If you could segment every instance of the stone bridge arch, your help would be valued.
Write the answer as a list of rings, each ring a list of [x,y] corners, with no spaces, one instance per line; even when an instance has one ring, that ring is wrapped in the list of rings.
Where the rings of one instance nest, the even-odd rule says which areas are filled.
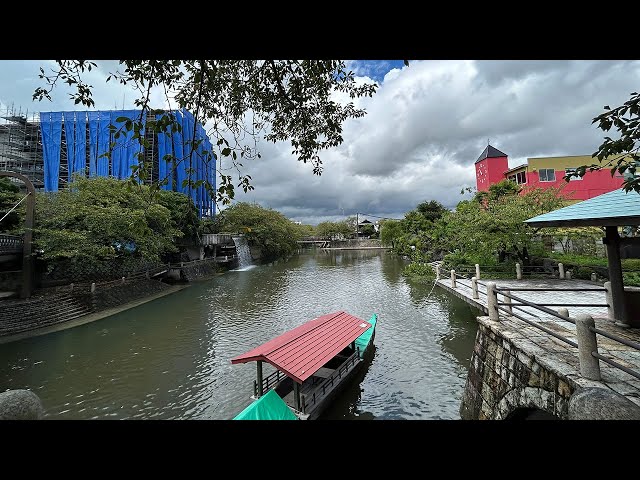
[[[566,412],[568,409],[568,401],[555,393],[538,387],[528,387],[514,389],[506,393],[498,402],[494,411],[494,419],[501,420],[510,420],[534,418],[545,419],[561,419],[562,417],[558,416],[559,412]]]

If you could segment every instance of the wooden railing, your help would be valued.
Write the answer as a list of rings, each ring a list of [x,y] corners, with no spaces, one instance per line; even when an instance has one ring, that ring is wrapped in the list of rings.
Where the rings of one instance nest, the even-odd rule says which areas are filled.
[[[262,381],[262,392],[267,392],[270,386],[273,386],[286,377],[284,373],[277,369],[276,371],[265,377]],[[254,380],[254,394],[257,398],[258,395],[257,386],[257,382],[258,381]]]
[[[357,350],[343,362],[338,368],[315,389],[312,395],[301,395],[301,404],[302,412],[306,414],[307,398],[310,405],[314,405],[322,400],[327,394],[327,390],[331,391],[330,387],[333,387],[335,383],[342,379],[342,375],[346,375],[354,366],[358,364],[360,360],[359,355],[359,349],[355,349]]]

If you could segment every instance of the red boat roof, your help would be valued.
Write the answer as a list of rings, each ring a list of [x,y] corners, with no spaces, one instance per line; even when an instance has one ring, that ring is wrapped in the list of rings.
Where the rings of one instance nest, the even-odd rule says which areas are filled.
[[[312,375],[332,358],[369,328],[372,327],[370,323],[345,312],[341,311],[324,315],[309,321],[231,360],[232,364],[244,363],[252,361],[266,361],[299,383],[301,383]]]

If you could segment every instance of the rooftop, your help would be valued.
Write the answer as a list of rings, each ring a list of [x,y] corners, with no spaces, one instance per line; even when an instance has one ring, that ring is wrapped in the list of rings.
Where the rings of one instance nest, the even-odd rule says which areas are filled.
[[[372,326],[371,323],[342,311],[324,315],[309,321],[241,355],[236,356],[231,360],[231,364],[246,363],[252,361],[266,361],[299,383],[310,377],[332,358]]]
[[[490,145],[487,145],[487,146],[475,163],[478,163],[483,160],[487,158],[505,157],[508,155]]]
[[[613,226],[640,225],[640,194],[633,191],[626,193],[622,188],[582,201],[566,207],[531,218],[524,222],[534,227],[563,227],[586,226]]]

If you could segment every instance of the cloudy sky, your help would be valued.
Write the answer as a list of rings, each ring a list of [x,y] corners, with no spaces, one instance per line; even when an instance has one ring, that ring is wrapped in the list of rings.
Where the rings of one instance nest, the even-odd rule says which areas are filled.
[[[313,175],[311,166],[300,163],[291,155],[291,145],[261,143],[262,159],[244,163],[247,171],[252,177],[255,189],[247,194],[239,191],[236,196],[237,201],[250,201],[278,210],[292,219],[313,224],[327,220],[338,220],[356,212],[398,219],[422,201],[436,199],[451,209],[464,197],[459,193],[463,187],[475,187],[474,162],[490,140],[491,144],[509,155],[510,166],[526,163],[527,157],[592,154],[601,143],[605,135],[590,122],[607,105],[616,106],[624,102],[640,86],[640,61],[615,61],[561,60],[543,61],[411,60],[408,68],[400,61],[367,61],[349,61],[351,68],[364,80],[379,82],[379,88],[372,98],[358,99],[356,104],[368,110],[366,117],[348,121],[344,126],[343,145],[321,154],[324,166],[322,177]],[[30,110],[71,110],[75,108],[62,90],[55,92],[52,103],[38,104],[31,101],[33,90],[40,85],[37,68],[48,63],[43,61],[0,61],[0,103]],[[97,109],[131,108],[135,93],[114,83],[103,83],[104,69],[89,76]],[[158,92],[159,107],[164,104]]]

